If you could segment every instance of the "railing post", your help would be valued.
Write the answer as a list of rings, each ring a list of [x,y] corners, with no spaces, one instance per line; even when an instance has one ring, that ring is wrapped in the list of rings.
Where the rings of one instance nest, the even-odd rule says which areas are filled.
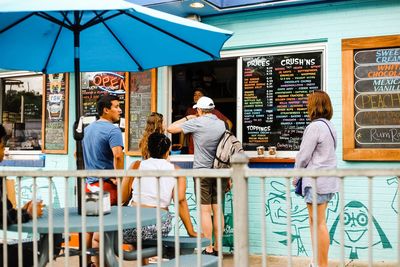
[[[233,184],[233,210],[234,232],[234,266],[237,267],[249,266],[248,257],[248,188],[247,179],[245,176],[245,169],[249,160],[247,156],[243,153],[235,154],[231,161],[233,170],[232,176]]]

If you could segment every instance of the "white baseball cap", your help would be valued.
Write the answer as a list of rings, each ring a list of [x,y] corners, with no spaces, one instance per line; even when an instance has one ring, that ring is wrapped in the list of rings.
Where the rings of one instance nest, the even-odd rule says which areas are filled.
[[[198,108],[203,109],[213,109],[215,106],[213,100],[211,98],[204,96],[200,98],[199,98],[197,102],[193,107],[194,109]]]

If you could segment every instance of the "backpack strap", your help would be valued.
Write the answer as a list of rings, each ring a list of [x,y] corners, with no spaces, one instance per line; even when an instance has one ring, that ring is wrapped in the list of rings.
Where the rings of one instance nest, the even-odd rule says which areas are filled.
[[[336,141],[333,134],[331,129],[329,125],[323,120],[322,119],[318,119],[314,121],[320,121],[324,123],[328,128],[334,143],[334,147],[336,150]]]
[[[223,140],[226,134],[232,135],[232,132],[227,129],[226,128],[224,132],[221,136],[218,142],[216,152],[215,150],[214,161],[216,160],[224,164],[229,164],[229,162],[226,162],[221,159],[217,154],[218,150],[218,146],[219,148],[220,144]],[[214,162],[212,167],[213,168],[214,166]]]

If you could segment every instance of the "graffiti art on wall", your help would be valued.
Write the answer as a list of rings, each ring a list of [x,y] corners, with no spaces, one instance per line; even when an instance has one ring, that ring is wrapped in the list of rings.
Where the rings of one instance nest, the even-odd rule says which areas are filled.
[[[352,201],[345,205],[344,212],[344,246],[349,252],[349,259],[358,259],[360,258],[358,254],[359,250],[363,250],[368,249],[368,209],[364,204],[358,201]],[[383,249],[387,249],[392,248],[392,246],[383,230],[375,218],[373,216],[373,228],[377,233],[380,239],[372,244],[373,247],[381,244]],[[329,232],[331,245],[333,243],[340,244],[338,233],[336,233],[340,220],[340,215],[338,215]]]
[[[37,199],[43,200],[44,205],[49,205],[49,201],[48,197],[49,193],[49,184],[47,180],[48,179],[42,179],[38,178],[36,191]],[[33,198],[33,192],[32,179],[28,178],[29,179],[22,179],[21,184],[21,203],[25,203],[29,201]],[[52,200],[53,208],[59,208],[61,207],[58,192],[54,182],[51,183],[52,195]],[[16,182],[15,187],[16,192],[18,192],[18,186]]]
[[[387,184],[392,186],[396,188],[395,190],[395,194],[394,194],[391,206],[395,213],[397,214],[399,213],[398,208],[398,198],[400,197],[399,194],[399,178],[397,177],[392,177],[388,179],[387,180]]]
[[[286,211],[286,203],[287,199],[286,192],[286,186],[284,183],[277,181],[271,181],[270,183],[271,189],[268,194],[266,202],[266,215],[273,225],[273,234],[281,238],[278,242],[287,247],[287,232],[286,228],[288,220],[288,215]],[[309,232],[308,213],[306,205],[301,201],[292,201],[298,199],[294,192],[294,189],[291,189],[291,194],[290,198],[291,204],[291,219],[292,231],[291,235],[292,245],[297,251],[297,256],[308,256],[307,250],[304,245],[301,233],[305,231]],[[328,210],[327,219],[331,213],[336,213],[338,206],[338,199],[337,194],[335,196],[328,205]]]
[[[233,211],[232,194],[233,193],[229,192],[225,194],[224,206],[223,204],[225,227],[224,225],[223,243],[222,241],[223,246],[228,248],[229,251],[233,251]],[[196,198],[191,185],[188,185],[186,196],[187,201],[191,220],[195,229],[197,228],[197,213]],[[180,233],[178,234],[186,235],[186,230],[181,220],[179,224]],[[174,205],[171,205],[169,209],[170,212],[174,217],[175,209]],[[171,231],[171,236],[175,232]]]

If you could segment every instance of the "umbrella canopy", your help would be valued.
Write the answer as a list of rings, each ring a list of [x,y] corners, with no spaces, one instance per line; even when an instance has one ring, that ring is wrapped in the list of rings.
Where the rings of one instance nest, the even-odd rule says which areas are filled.
[[[76,71],[77,63],[80,71],[139,71],[155,67],[211,60],[219,58],[220,49],[232,33],[218,28],[178,17],[120,0],[0,0],[0,50],[2,54],[0,61],[0,68],[6,69],[38,71],[46,73],[72,72]]]
[[[210,26],[139,6],[122,0],[0,0],[0,68],[12,70],[26,70],[47,73],[74,72],[77,76],[82,71],[138,71],[163,66],[211,60],[219,58],[222,46],[233,33]],[[79,80],[76,76],[75,85],[76,119],[79,120],[81,113]],[[77,139],[76,153],[77,157],[77,169],[83,169],[82,149],[80,143]],[[78,211],[81,203],[79,191],[82,187],[78,186]]]

